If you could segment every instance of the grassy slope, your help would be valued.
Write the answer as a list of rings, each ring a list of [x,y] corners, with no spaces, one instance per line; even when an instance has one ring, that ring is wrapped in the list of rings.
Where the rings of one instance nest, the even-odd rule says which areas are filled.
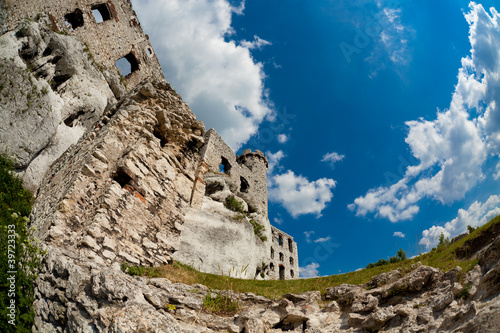
[[[488,223],[453,244],[441,247],[416,258],[397,263],[366,269],[360,271],[324,277],[280,281],[272,280],[268,281],[246,280],[211,274],[202,273],[186,265],[176,263],[158,268],[146,268],[143,274],[147,276],[156,276],[168,278],[173,282],[179,282],[191,285],[198,283],[202,284],[212,289],[223,290],[232,290],[236,292],[250,292],[272,298],[278,298],[287,293],[300,293],[315,290],[323,291],[327,288],[345,283],[352,284],[362,284],[367,282],[376,275],[399,268],[406,272],[410,271],[410,266],[419,261],[423,264],[447,271],[457,266],[461,267],[464,273],[470,270],[477,264],[478,260],[468,258],[460,260],[455,253],[462,251],[477,238],[486,234],[491,234],[492,229],[500,229],[500,215]]]

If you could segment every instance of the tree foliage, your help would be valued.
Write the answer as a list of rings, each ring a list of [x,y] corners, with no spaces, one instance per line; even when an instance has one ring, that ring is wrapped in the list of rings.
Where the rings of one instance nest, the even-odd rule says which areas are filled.
[[[13,174],[13,161],[5,155],[0,154],[0,277],[0,332],[31,332],[34,318],[33,304],[34,298],[34,282],[37,270],[41,263],[41,254],[36,240],[31,236],[27,226],[29,216],[34,199],[32,193],[22,188],[22,180]],[[13,302],[16,310],[11,310]]]

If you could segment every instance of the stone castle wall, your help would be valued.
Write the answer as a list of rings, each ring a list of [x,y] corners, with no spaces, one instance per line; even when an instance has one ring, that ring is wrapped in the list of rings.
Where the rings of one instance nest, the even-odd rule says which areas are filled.
[[[107,69],[116,69],[115,64],[117,60],[125,57],[131,64],[132,72],[124,78],[126,86],[129,91],[146,78],[151,78],[159,80],[164,80],[161,67],[147,35],[145,35],[129,0],[57,0],[53,1],[39,0],[20,1],[16,0],[4,0],[2,11],[5,15],[0,15],[0,22],[3,33],[13,29],[27,18],[35,18],[43,13],[49,14],[51,18],[52,30],[59,32],[76,36],[86,44],[94,59],[98,65]],[[104,20],[99,23],[92,10],[98,11]]]
[[[297,245],[291,236],[272,226],[272,237],[270,253],[269,270],[269,277],[272,279],[289,279],[298,278],[299,273]]]

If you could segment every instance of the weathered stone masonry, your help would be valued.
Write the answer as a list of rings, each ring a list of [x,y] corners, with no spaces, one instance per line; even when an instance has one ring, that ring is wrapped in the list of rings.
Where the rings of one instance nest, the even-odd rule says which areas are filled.
[[[297,245],[291,236],[276,228],[271,225],[272,233],[272,239],[270,252],[269,275],[270,279],[289,279],[298,278],[299,270]]]
[[[161,67],[147,35],[145,35],[129,0],[81,0],[77,1],[67,0],[48,1],[44,0],[4,0],[3,9],[9,15],[4,17],[0,16],[0,26],[3,33],[13,29],[26,18],[33,18],[43,13],[47,13],[51,16],[52,26],[54,30],[76,36],[87,45],[97,64],[107,69],[115,69],[116,61],[125,57],[130,63],[132,72],[126,76],[124,80],[129,91],[146,78],[164,80]],[[93,11],[98,11],[104,21],[98,23],[99,16],[94,16]]]

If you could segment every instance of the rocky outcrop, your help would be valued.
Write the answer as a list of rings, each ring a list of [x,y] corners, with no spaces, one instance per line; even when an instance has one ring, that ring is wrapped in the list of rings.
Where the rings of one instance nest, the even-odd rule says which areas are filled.
[[[357,333],[380,332],[474,332],[495,333],[500,330],[500,298],[498,294],[485,296],[484,292],[490,290],[489,276],[493,270],[486,272],[478,265],[460,279],[462,269],[456,268],[446,273],[428,266],[414,265],[410,272],[394,271],[377,276],[365,285],[341,285],[327,289],[323,296],[318,290],[299,294],[285,294],[282,299],[273,300],[249,293],[236,293],[229,291],[210,290],[201,284],[190,286],[159,278],[132,277],[121,271],[118,262],[110,266],[97,264],[94,260],[84,259],[74,252],[50,247],[43,263],[43,271],[37,279],[35,332],[165,332],[235,332],[255,333],[288,331],[312,333],[343,332]],[[219,292],[240,303],[241,310],[232,316],[219,316],[204,310],[203,301],[208,294],[214,296]],[[469,294],[462,292],[468,283],[471,288]],[[482,260],[491,259],[483,255]]]
[[[52,163],[84,134],[102,116],[105,109],[117,101],[103,74],[95,64],[87,47],[77,38],[56,33],[50,29],[48,18],[40,17],[38,23],[27,20],[16,29],[0,37],[0,103],[2,107],[0,114],[0,151],[16,157],[16,168],[22,171],[25,187],[35,191]]]

